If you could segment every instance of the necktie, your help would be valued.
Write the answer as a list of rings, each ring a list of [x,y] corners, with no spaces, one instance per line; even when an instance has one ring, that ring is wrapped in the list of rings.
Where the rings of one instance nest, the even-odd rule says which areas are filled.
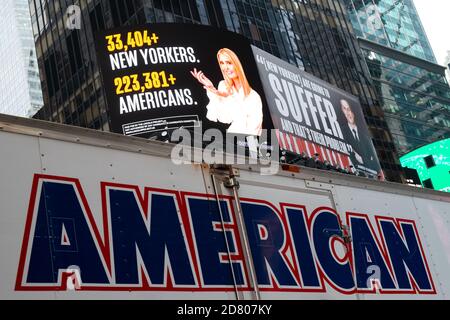
[[[354,136],[357,141],[359,141],[358,135],[357,134],[356,129],[352,129]]]

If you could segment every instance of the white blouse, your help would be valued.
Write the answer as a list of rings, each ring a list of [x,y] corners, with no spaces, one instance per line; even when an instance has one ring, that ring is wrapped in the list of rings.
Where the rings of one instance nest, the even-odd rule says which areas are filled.
[[[229,127],[226,132],[249,135],[260,135],[261,133],[263,116],[262,109],[262,103],[261,98],[257,92],[252,89],[249,95],[246,98],[242,87],[238,91],[234,90],[232,94],[226,97],[222,97],[212,93],[207,90],[207,94],[210,100],[207,106],[207,118],[212,121],[226,123],[231,123],[230,127]],[[226,86],[225,81],[222,80],[219,84],[218,91],[222,92],[226,92]]]

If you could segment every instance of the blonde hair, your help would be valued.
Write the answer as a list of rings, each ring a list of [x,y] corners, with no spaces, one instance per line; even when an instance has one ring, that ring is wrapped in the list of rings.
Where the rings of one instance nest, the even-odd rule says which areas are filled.
[[[235,68],[238,78],[241,83],[244,92],[245,98],[249,95],[252,89],[249,84],[244,72],[242,65],[239,59],[235,53],[231,50],[227,48],[223,48],[218,51],[217,55],[217,59],[220,65],[219,55],[224,54],[228,56],[231,60]],[[231,92],[233,85],[233,81],[222,71],[226,86],[228,91]]]

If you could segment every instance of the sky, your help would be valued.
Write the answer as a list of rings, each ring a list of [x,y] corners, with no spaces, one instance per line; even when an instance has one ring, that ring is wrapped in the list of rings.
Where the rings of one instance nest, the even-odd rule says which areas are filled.
[[[414,0],[414,3],[419,14],[421,21],[431,45],[437,60],[439,64],[444,65],[445,58],[450,48],[450,0]]]

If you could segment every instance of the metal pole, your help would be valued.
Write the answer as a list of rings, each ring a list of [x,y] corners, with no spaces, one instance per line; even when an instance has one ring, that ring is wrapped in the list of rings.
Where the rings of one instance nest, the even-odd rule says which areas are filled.
[[[216,199],[217,204],[221,220],[222,227],[225,241],[227,250],[228,258],[230,262],[230,266],[234,285],[235,289],[236,298],[237,300],[241,300],[237,285],[235,274],[231,258],[230,248],[228,240],[228,238],[225,233],[225,228],[224,226],[225,224],[219,198],[216,185],[216,179],[214,175],[214,174],[211,175],[213,187],[215,193]]]
[[[259,300],[261,299],[254,267],[254,263],[252,257],[246,230],[241,206],[236,184],[232,185],[234,199],[236,204],[238,223],[238,228],[240,236],[244,251],[244,258],[249,272],[251,283],[253,290],[255,300]],[[235,179],[234,177],[231,179]]]

